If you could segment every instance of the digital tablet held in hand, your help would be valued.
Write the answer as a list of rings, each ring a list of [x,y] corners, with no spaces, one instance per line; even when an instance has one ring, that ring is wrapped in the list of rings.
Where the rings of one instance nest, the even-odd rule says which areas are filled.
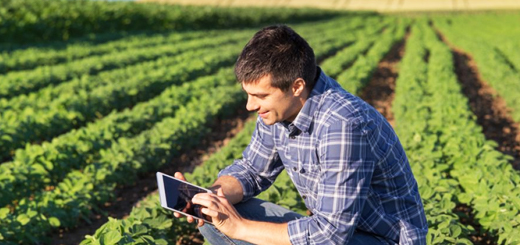
[[[211,193],[210,190],[203,188],[160,172],[157,172],[157,179],[160,198],[160,202],[162,207],[182,214],[187,216],[191,216],[196,219],[203,219],[205,222],[212,223],[202,214],[200,205],[194,205],[191,200],[197,193]]]

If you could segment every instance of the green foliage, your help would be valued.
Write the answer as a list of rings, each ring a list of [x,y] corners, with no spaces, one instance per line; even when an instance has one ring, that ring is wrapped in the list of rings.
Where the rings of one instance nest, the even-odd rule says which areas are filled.
[[[368,84],[381,59],[389,52],[393,45],[404,38],[405,30],[409,22],[405,19],[401,19],[399,20],[394,20],[391,26],[390,24],[381,37],[379,37],[365,54],[360,54],[350,67],[337,75],[337,81],[343,88],[353,94],[360,94],[362,89]]]
[[[520,196],[518,185],[520,177],[512,168],[507,156],[494,150],[495,143],[486,140],[472,113],[457,81],[451,51],[437,36],[433,29],[422,19],[412,30],[398,80],[393,108],[397,125],[396,129],[406,148],[421,192],[430,228],[428,243],[470,243],[468,236],[475,232],[472,227],[460,224],[459,218],[469,219],[466,213],[457,213],[455,208],[457,204],[464,204],[470,207],[475,216],[475,220],[483,227],[482,231],[496,236],[499,244],[516,244],[520,240],[518,235],[519,221],[518,196]]]
[[[233,80],[232,71],[228,68],[213,76],[203,77],[179,86],[172,86],[153,99],[121,112],[114,112],[100,120],[90,124],[86,127],[78,130],[74,130],[66,134],[56,138],[51,142],[46,142],[41,145],[35,145],[27,146],[25,150],[18,150],[14,161],[0,165],[0,202],[1,206],[8,204],[12,201],[38,191],[47,185],[54,186],[60,182],[68,172],[74,169],[79,169],[97,160],[100,156],[99,151],[112,145],[114,141],[121,137],[132,137],[149,128],[164,118],[175,116],[178,109],[184,104],[206,93],[208,89],[228,84]]]
[[[207,45],[207,40],[178,55],[161,59],[102,73],[97,76],[84,76],[56,87],[52,87],[14,100],[0,102],[6,108],[0,116],[0,125],[3,135],[10,137],[0,141],[0,149],[3,154],[7,154],[28,143],[38,140],[51,138],[57,135],[64,133],[110,113],[114,110],[121,110],[152,98],[160,93],[169,86],[182,83],[217,71],[222,66],[231,65],[237,57],[236,43],[227,44],[217,40],[214,45]],[[218,51],[206,55],[211,48]],[[169,55],[163,49],[161,55]],[[205,43],[208,47],[200,48]],[[12,102],[19,102],[20,106]],[[42,100],[50,102],[41,103]],[[182,48],[175,51],[181,52]],[[198,47],[198,50],[190,50]],[[220,44],[218,48],[213,47]],[[76,67],[84,67],[80,65]]]
[[[71,171],[65,178],[54,190],[38,192],[34,197],[21,199],[13,212],[8,214],[5,219],[0,220],[0,233],[8,241],[23,243],[34,241],[45,241],[45,235],[57,224],[54,219],[48,220],[47,217],[55,217],[59,219],[61,227],[72,227],[81,219],[86,219],[93,210],[113,197],[115,186],[129,184],[141,173],[155,170],[180,152],[199,143],[202,137],[209,132],[209,127],[218,117],[222,117],[235,109],[244,102],[244,97],[238,84],[222,86],[206,92],[203,96],[195,97],[188,103],[178,109],[174,117],[165,118],[149,129],[132,138],[120,137],[107,149],[100,152],[100,159],[85,166],[82,171]],[[30,234],[34,237],[29,239],[24,234]],[[28,212],[35,215],[27,216]],[[111,235],[108,239],[114,239]]]
[[[0,6],[0,36],[2,36],[2,42],[18,43],[31,43],[52,40],[68,40],[75,37],[89,36],[95,39],[97,34],[106,33],[137,31],[194,30],[203,29],[243,28],[264,24],[329,18],[339,15],[335,12],[322,10],[298,9],[275,9],[198,7],[166,5],[151,3],[115,2],[79,0],[2,0]]]
[[[513,118],[516,122],[520,122],[520,83],[520,54],[517,41],[520,36],[520,30],[516,24],[518,20],[518,14],[505,14],[501,15],[491,14],[484,14],[476,18],[464,15],[458,16],[450,16],[434,19],[435,26],[440,29],[447,39],[452,44],[467,51],[473,57],[484,80],[498,92],[499,96],[503,98],[510,109]]]
[[[412,26],[411,33],[406,44],[406,51],[401,64],[395,90],[395,97],[392,108],[396,122],[396,131],[406,151],[419,188],[428,222],[429,230],[427,237],[428,244],[471,244],[469,238],[474,232],[474,227],[462,224],[458,215],[454,212],[457,202],[457,197],[461,191],[457,181],[449,178],[447,173],[450,168],[443,155],[442,151],[449,148],[440,144],[439,137],[445,129],[454,130],[433,112],[440,108],[444,110],[446,102],[438,103],[445,97],[445,92],[430,90],[429,86],[434,85],[444,86],[449,83],[457,84],[453,70],[449,67],[452,63],[450,53],[442,53],[439,49],[431,50],[424,44],[436,41],[436,36],[427,35],[424,33],[431,31],[424,21],[419,20],[417,24]],[[463,108],[452,112],[452,116],[459,118],[459,113],[468,113]],[[448,64],[448,68],[438,69],[438,65]]]

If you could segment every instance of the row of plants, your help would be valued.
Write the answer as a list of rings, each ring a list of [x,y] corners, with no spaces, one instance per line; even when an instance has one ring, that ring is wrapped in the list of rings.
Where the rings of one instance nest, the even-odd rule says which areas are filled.
[[[516,64],[512,64],[513,61],[520,60],[514,41],[510,40],[505,43],[499,39],[495,41],[496,36],[491,36],[491,34],[473,34],[473,28],[469,28],[454,21],[449,21],[449,19],[439,18],[434,18],[435,25],[451,44],[468,52],[472,55],[484,80],[497,91],[500,96],[504,99],[508,107],[512,109],[512,117],[516,122],[520,122],[520,97],[517,95],[520,94],[520,70],[518,66],[520,63]],[[488,36],[483,39],[482,36]],[[508,57],[514,57],[509,60]],[[479,24],[478,30],[481,29]]]
[[[511,68],[516,70],[520,70],[520,54],[516,50],[517,44],[515,41],[520,37],[520,29],[516,23],[520,16],[518,13],[503,13],[499,14],[493,13],[479,15],[477,19],[476,17],[467,15],[449,16],[442,18],[448,22],[451,28],[455,28],[459,31],[458,35],[473,39],[479,39],[494,47],[494,49],[500,53]]]
[[[388,26],[386,31],[376,40],[366,54],[360,54],[350,67],[337,75],[337,81],[343,88],[353,94],[360,94],[362,89],[367,85],[371,78],[379,63],[392,48],[399,42],[403,40],[406,33],[407,25],[408,27],[410,21],[407,19],[398,19],[394,25]]]
[[[476,116],[472,114],[467,100],[462,93],[455,74],[452,54],[449,47],[437,38],[435,31],[430,28],[426,28],[426,44],[431,50],[427,92],[433,95],[431,103],[436,106],[431,107],[432,118],[431,125],[438,137],[437,144],[441,150],[441,159],[449,166],[448,173],[461,186],[461,192],[457,197],[459,202],[471,207],[476,221],[482,228],[481,233],[486,232],[497,238],[497,244],[520,244],[520,235],[517,231],[520,227],[520,173],[514,170],[510,162],[513,158],[496,150],[497,142],[486,140],[481,128],[476,122]]]
[[[5,51],[0,54],[0,74],[16,71],[33,69],[39,66],[49,66],[68,62],[92,56],[97,56],[124,51],[130,49],[142,48],[146,47],[184,42],[209,36],[216,36],[217,32],[226,33],[224,31],[209,30],[211,31],[202,31],[182,32],[172,31],[165,33],[155,33],[153,34],[144,32],[121,38],[114,40],[110,40],[100,44],[85,41],[73,43],[59,47],[44,47],[30,46],[26,48],[12,51],[13,52]]]
[[[76,1],[60,0],[2,0],[0,4],[2,15],[0,22],[0,33],[2,37],[2,43],[16,44],[58,40],[69,40],[70,38],[88,36],[95,40],[96,34],[145,30],[152,31],[179,30],[218,29],[249,27],[270,23],[305,21],[313,19],[326,19],[343,14],[339,12],[311,9],[261,8],[235,8],[199,7],[145,3],[108,1],[96,1],[80,0]],[[11,45],[7,45],[3,48],[10,48]]]
[[[178,109],[174,117],[168,117],[155,124],[151,129],[145,131],[134,137],[122,137],[113,142],[109,148],[101,150],[99,159],[88,164],[81,170],[74,170],[68,173],[64,180],[49,190],[44,190],[34,193],[32,197],[20,199],[14,208],[2,208],[0,220],[0,231],[2,243],[12,244],[49,242],[47,234],[58,227],[73,227],[81,220],[88,220],[91,213],[98,209],[104,203],[114,197],[116,185],[129,185],[142,173],[156,170],[161,166],[169,162],[174,156],[178,156],[183,152],[199,144],[203,137],[211,131],[211,125],[219,118],[226,117],[237,109],[246,100],[237,83],[231,85],[219,86],[209,90],[205,90],[205,94],[198,98],[194,98]],[[228,72],[215,80],[222,81],[233,81],[232,73]]]
[[[455,209],[460,191],[460,187],[456,181],[449,178],[447,172],[450,167],[441,156],[443,148],[438,145],[438,128],[434,128],[431,124],[447,126],[443,121],[435,123],[436,119],[432,113],[433,107],[442,106],[432,102],[434,96],[442,96],[440,91],[436,91],[432,94],[428,89],[428,84],[435,82],[429,80],[428,74],[436,70],[430,71],[434,62],[438,63],[438,52],[433,53],[425,46],[426,38],[425,34],[427,26],[424,20],[422,23],[413,25],[406,46],[405,54],[401,62],[395,89],[395,98],[392,105],[395,122],[395,129],[404,147],[418,185],[428,223],[429,230],[427,237],[427,244],[472,244],[469,238],[474,231],[474,227],[462,223]],[[439,74],[443,79],[454,71],[448,69]],[[441,81],[440,85],[448,83],[448,81]],[[467,115],[467,110],[461,112]]]
[[[200,76],[213,73],[221,66],[230,65],[235,61],[237,55],[235,45],[226,45],[219,47],[219,53],[215,52],[208,54],[208,48],[184,53],[171,59],[171,63],[161,68],[150,70],[135,70],[133,76],[131,76],[132,69],[128,70],[127,79],[115,77],[110,80],[102,80],[105,85],[96,87],[89,91],[81,90],[59,96],[61,100],[55,101],[53,106],[41,109],[27,108],[21,113],[8,111],[2,115],[0,148],[4,157],[20,147],[38,140],[47,140],[76,128],[83,126],[88,122],[104,116],[114,110],[121,110],[154,97],[159,94],[166,88],[174,84],[180,84]],[[101,78],[99,77],[84,77],[82,85]],[[100,84],[100,81],[92,83]]]
[[[392,18],[387,18],[382,21],[378,21],[378,23],[371,25],[362,32],[355,34],[354,42],[351,46],[346,47],[338,52],[332,57],[326,60],[321,64],[321,68],[326,71],[327,75],[333,78],[335,78],[343,71],[348,69],[354,62],[359,56],[364,56],[372,46],[377,36],[382,34],[384,29],[388,26],[392,26],[396,24],[396,20]]]
[[[198,77],[218,71],[222,66],[231,65],[236,57],[236,49],[231,45],[221,47],[219,53],[206,54],[207,50],[202,50],[184,54],[190,54],[177,57],[178,65],[150,71],[146,74],[137,74],[131,79],[125,81],[109,83],[105,86],[101,86],[87,93],[72,94],[69,99],[70,105],[35,111],[32,116],[27,118],[26,122],[17,124],[4,121],[2,144],[2,149],[17,149],[14,147],[36,140],[54,136],[74,129],[76,124],[83,125],[90,119],[95,119],[116,110],[127,108],[155,97],[168,87],[186,82]],[[44,143],[40,145],[36,144],[29,144],[23,149],[18,149],[14,155],[13,164],[5,163],[0,166],[2,173],[11,173],[15,171],[25,172],[35,164],[44,164],[47,159],[41,155],[47,154],[54,155],[62,152],[44,151],[48,144]],[[11,125],[16,125],[11,132],[7,131]],[[66,170],[69,165],[64,165],[59,170]],[[66,156],[66,158],[77,157],[76,155]],[[196,59],[202,55],[205,56],[201,59]],[[53,140],[62,141],[59,137]]]
[[[327,28],[327,32],[330,32],[330,35],[324,36],[315,40],[308,40],[307,36],[300,33],[309,43],[309,44],[313,49],[315,55],[319,55],[323,58],[315,59],[319,62],[336,54],[340,50],[353,44],[357,40],[358,36],[362,35],[370,30],[375,26],[381,26],[381,21],[385,21],[385,18],[379,17],[372,17],[370,18],[355,18],[341,19],[344,20],[335,24],[337,25],[331,25]],[[347,29],[344,27],[350,27]]]
[[[119,112],[113,112],[105,117],[77,130],[73,130],[48,142],[38,145],[33,145],[17,152],[16,156],[13,161],[0,165],[0,208],[9,205],[16,205],[15,201],[44,189],[47,186],[55,186],[62,181],[66,174],[75,169],[81,169],[86,165],[98,160],[100,156],[99,150],[107,148],[120,137],[132,137],[150,128],[156,123],[165,118],[175,116],[179,108],[190,100],[201,96],[209,89],[216,87],[224,82],[223,78],[232,77],[232,69],[223,69],[218,73],[227,75],[210,76],[204,77],[178,85],[173,85],[165,90],[158,96],[148,101],[140,103],[133,107]]]
[[[338,74],[345,70],[349,68],[359,56],[365,55],[372,45],[375,40],[376,39],[372,36],[367,37],[358,38],[354,44],[345,48],[340,51],[341,54],[336,55],[332,58],[325,61],[320,67],[325,71],[326,71],[327,75],[333,78],[337,78]]]
[[[83,59],[61,64],[38,67],[32,70],[15,71],[0,76],[2,82],[0,85],[0,97],[7,99],[38,90],[50,85],[56,85],[71,79],[80,77],[84,75],[95,75],[102,71],[117,69],[126,67],[148,61],[152,61],[165,56],[172,56],[180,54],[188,50],[195,50],[204,47],[210,48],[227,43],[237,42],[240,38],[244,38],[250,33],[246,31],[242,32],[238,32],[230,36],[217,36],[217,38],[210,36],[200,39],[179,43],[169,43],[148,47],[144,47],[126,50],[124,52],[108,53],[103,55],[87,57]]]
[[[193,234],[196,230],[193,225],[188,224],[184,219],[178,219],[173,217],[173,213],[161,207],[157,193],[153,193],[148,196],[135,207],[127,218],[121,220],[110,218],[108,222],[102,226],[92,235],[87,235],[85,240],[82,241],[81,245],[94,244],[144,244],[148,243],[159,244],[168,244],[178,240],[182,237],[187,238],[189,234]],[[202,186],[210,186],[215,180],[219,171],[228,165],[232,163],[234,159],[240,158],[243,151],[249,142],[256,124],[260,119],[255,120],[251,120],[245,125],[243,130],[238,134],[224,147],[214,154],[200,166],[195,168],[194,172],[185,174],[185,176],[189,182]],[[305,204],[292,182],[288,174],[284,171],[278,177],[274,184],[267,190],[261,193],[258,198],[272,202],[304,215],[307,211]],[[340,60],[337,56],[344,55],[344,51],[340,51],[333,56],[324,60],[322,65],[327,63],[332,64],[327,60]],[[328,56],[329,52],[325,51],[316,54],[318,59]],[[342,49],[334,49],[337,51]]]
[[[499,244],[517,244],[520,240],[517,231],[520,225],[520,195],[519,191],[520,175],[514,170],[509,162],[511,158],[495,150],[496,142],[487,141],[468,105],[468,99],[463,95],[455,73],[451,49],[439,39],[433,29],[423,19],[411,32],[419,36],[410,38],[397,82],[395,99],[393,105],[394,116],[396,121],[396,130],[403,142],[411,163],[423,201],[429,225],[428,244],[451,243],[471,244],[470,236],[485,236]]]

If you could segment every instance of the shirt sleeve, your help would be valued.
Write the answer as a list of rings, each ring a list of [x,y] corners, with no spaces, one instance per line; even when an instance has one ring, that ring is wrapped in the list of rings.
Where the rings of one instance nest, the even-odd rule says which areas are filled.
[[[255,130],[252,136],[250,143],[243,152],[242,159],[235,160],[233,164],[220,171],[219,177],[226,175],[235,177],[240,183],[243,189],[243,201],[245,201],[265,190],[269,188],[284,168],[276,149],[270,128],[263,123],[262,119],[258,116]]]
[[[313,216],[291,221],[288,225],[288,232],[292,244],[346,244],[352,236],[359,219],[366,200],[374,168],[374,161],[367,158],[371,148],[368,142],[367,131],[358,123],[339,121],[325,128],[318,146],[318,151],[321,170],[317,184],[317,192],[316,209],[312,210]]]

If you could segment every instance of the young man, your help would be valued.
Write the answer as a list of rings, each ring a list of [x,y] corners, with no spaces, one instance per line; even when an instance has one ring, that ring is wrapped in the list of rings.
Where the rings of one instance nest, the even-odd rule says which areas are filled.
[[[243,152],[243,157],[220,172],[217,180],[213,186],[215,194],[199,194],[193,198],[193,203],[203,205],[202,212],[212,219],[212,225],[199,222],[199,228],[206,240],[214,244],[426,244],[427,223],[416,183],[403,148],[390,125],[378,112],[365,102],[342,89],[338,83],[329,77],[317,67],[313,51],[304,39],[287,26],[278,25],[265,28],[256,33],[243,50],[236,64],[235,73],[248,97],[246,108],[259,114],[255,131],[250,144]],[[269,187],[283,169],[286,169],[312,215],[305,217],[271,203],[252,198]],[[176,178],[183,178],[182,174],[176,173]]]

